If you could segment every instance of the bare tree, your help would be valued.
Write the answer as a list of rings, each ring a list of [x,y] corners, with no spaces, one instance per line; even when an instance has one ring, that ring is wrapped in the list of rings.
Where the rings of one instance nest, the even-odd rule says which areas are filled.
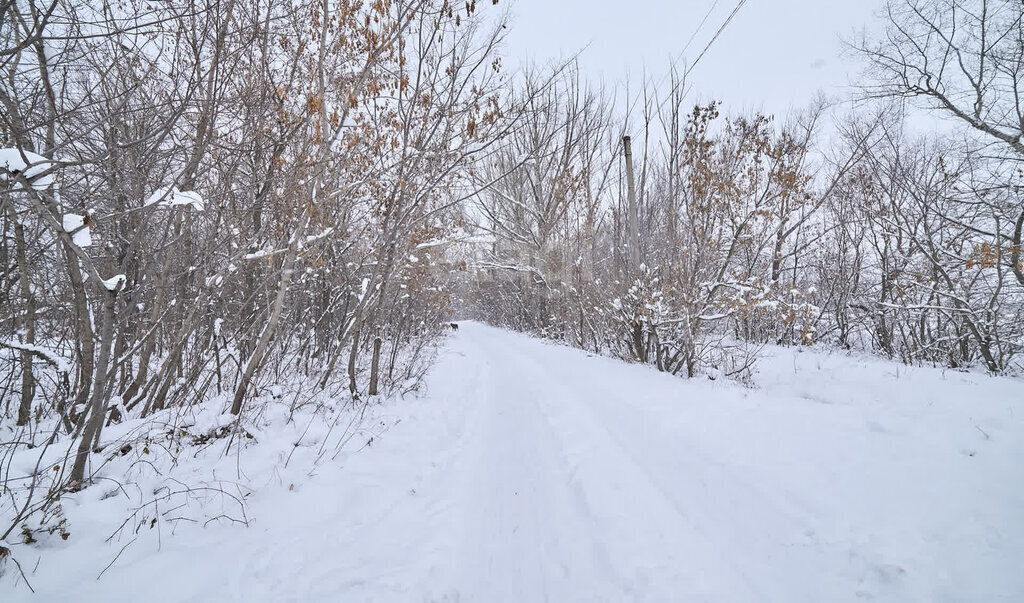
[[[1024,154],[1024,5],[1014,0],[894,0],[885,5],[886,31],[879,39],[865,39],[853,46],[869,61],[873,78],[863,90],[867,96],[877,98],[922,99],[926,107],[966,125],[980,135],[982,141],[997,145],[995,152],[1007,155],[1007,160],[1019,164]],[[1024,229],[1024,210],[1018,196],[1010,203],[992,207],[1000,216],[1000,230],[994,231],[995,224],[978,225],[1000,240],[999,246],[1005,250],[1000,259],[1015,276],[1020,286],[1024,286],[1024,268],[1021,261],[1021,234]],[[1019,183],[1003,181],[999,184],[1013,187],[1014,195],[1019,195]]]

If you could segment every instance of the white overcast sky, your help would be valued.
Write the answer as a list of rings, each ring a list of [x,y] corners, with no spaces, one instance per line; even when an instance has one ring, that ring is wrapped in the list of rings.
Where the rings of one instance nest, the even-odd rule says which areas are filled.
[[[853,58],[842,58],[840,36],[849,37],[865,28],[878,29],[875,15],[883,0],[748,0],[689,77],[694,101],[721,100],[729,111],[760,110],[781,117],[808,104],[819,89],[827,94],[841,94],[861,68]],[[657,81],[666,73],[671,57],[677,57],[711,6],[715,9],[684,55],[690,61],[694,60],[737,3],[733,0],[682,0],[504,0],[514,17],[505,51],[514,63],[528,59],[541,64],[569,56],[582,49],[580,64],[588,78],[611,86],[621,84],[627,77],[638,83],[644,70]]]

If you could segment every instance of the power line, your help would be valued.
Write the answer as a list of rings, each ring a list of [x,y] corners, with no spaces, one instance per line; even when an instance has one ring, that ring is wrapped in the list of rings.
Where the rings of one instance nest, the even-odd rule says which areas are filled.
[[[665,79],[674,69],[679,60],[681,60],[692,43],[703,28],[718,5],[720,0],[714,0],[714,1],[704,15],[700,23],[691,34],[686,43],[681,50],[670,63],[670,67],[654,85],[655,90],[663,83]]]
[[[718,38],[723,31],[729,24],[747,1],[748,0],[739,0],[734,8],[723,23],[716,32],[712,38],[694,61],[684,73],[683,77],[684,81],[686,77],[705,55],[710,48]]]
[[[703,28],[721,0],[715,0],[703,16],[701,21],[677,56],[671,61],[669,70],[663,74],[653,86],[655,93],[669,74],[673,72],[676,64],[680,60]],[[688,75],[704,56],[748,0],[739,0],[735,6],[700,53],[695,61],[686,69],[677,85],[684,83]],[[627,103],[627,109],[637,101],[644,87],[641,87]],[[659,111],[662,107],[670,94],[657,105]]]
[[[718,5],[720,0],[714,0],[698,26],[693,32],[681,51],[673,62],[673,64],[681,58],[699,33],[701,31],[711,15]]]

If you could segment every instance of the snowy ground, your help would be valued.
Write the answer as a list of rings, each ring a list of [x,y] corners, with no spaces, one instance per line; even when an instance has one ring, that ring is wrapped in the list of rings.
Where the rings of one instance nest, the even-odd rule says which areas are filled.
[[[205,528],[183,521],[161,538],[129,546],[99,580],[95,579],[125,543],[102,544],[82,514],[105,503],[86,491],[66,505],[77,536],[53,545],[30,578],[38,593],[34,599],[23,586],[13,588],[10,572],[0,583],[3,601],[309,601],[858,601],[1024,601],[1024,381],[906,366],[851,355],[777,350],[761,363],[756,388],[702,379],[688,381],[477,324],[463,323],[431,373],[426,397],[390,403],[379,420],[390,427],[361,452],[344,454],[303,482],[281,477],[249,498],[249,529],[220,522]],[[20,549],[20,560],[31,573],[33,553]]]

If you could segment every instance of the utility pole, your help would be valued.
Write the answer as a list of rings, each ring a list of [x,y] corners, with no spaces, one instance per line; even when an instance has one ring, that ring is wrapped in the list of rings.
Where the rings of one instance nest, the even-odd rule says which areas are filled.
[[[637,271],[640,263],[639,254],[638,209],[637,207],[630,137],[624,135],[623,140],[626,167],[628,211],[628,235],[627,239],[628,251],[628,272]]]

